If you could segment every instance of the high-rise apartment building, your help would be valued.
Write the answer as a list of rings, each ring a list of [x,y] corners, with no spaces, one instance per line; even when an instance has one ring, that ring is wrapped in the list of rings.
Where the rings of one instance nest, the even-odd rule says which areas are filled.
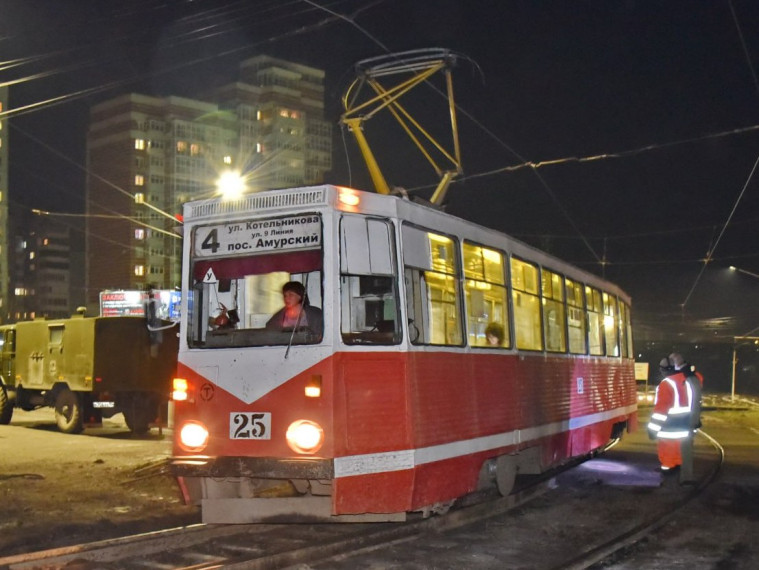
[[[8,177],[9,135],[8,122],[0,114],[0,322],[7,322],[9,318],[9,282],[9,248],[10,238],[8,208],[9,176]],[[0,86],[0,113],[9,109],[8,87]]]
[[[228,170],[240,171],[251,191],[321,183],[331,164],[331,126],[324,118],[324,72],[264,55],[242,62],[239,81],[213,91],[204,101],[177,97],[159,98],[136,94],[123,95],[92,108],[87,144],[88,170],[86,204],[87,216],[86,249],[87,305],[91,310],[97,306],[99,292],[109,289],[142,289],[148,285],[164,290],[179,286],[181,279],[181,239],[174,216],[180,214],[183,202],[213,195],[219,175]]]
[[[71,229],[65,225],[52,222],[49,218],[33,217],[30,222],[17,229],[13,242],[13,258],[15,266],[12,279],[11,302],[11,321],[32,319],[37,317],[58,318],[70,317],[73,311],[71,296]]]

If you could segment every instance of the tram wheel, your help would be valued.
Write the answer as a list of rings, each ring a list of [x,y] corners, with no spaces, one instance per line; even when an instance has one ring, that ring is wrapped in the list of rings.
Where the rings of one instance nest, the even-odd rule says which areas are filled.
[[[55,405],[55,415],[57,427],[61,432],[72,434],[83,432],[83,412],[81,399],[78,395],[67,388],[60,390],[56,398]]]
[[[509,455],[502,455],[497,458],[496,463],[496,482],[499,493],[504,497],[509,495],[512,491],[514,487],[518,467],[516,457]]]

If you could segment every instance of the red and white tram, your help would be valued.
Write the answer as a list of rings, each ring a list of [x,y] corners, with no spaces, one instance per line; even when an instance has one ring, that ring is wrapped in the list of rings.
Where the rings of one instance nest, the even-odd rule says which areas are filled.
[[[205,523],[244,523],[269,520],[402,521],[408,512],[445,510],[456,499],[491,485],[507,495],[517,473],[536,474],[589,454],[637,425],[629,298],[618,287],[507,236],[405,199],[326,185],[251,194],[233,202],[216,199],[186,204],[179,378],[175,380],[175,439],[172,466],[190,501],[201,503]],[[266,324],[283,303],[282,285],[291,281],[301,282],[311,306],[322,310],[323,326],[279,330]]]

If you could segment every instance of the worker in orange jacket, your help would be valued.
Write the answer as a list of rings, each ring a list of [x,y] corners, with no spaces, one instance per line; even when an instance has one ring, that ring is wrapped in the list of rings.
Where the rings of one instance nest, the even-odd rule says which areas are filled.
[[[660,369],[664,377],[657,387],[654,407],[648,427],[650,437],[657,440],[657,449],[662,473],[670,473],[680,469],[680,483],[685,484],[694,483],[693,466],[693,436],[700,425],[701,390],[703,383],[703,376],[678,353],[673,353],[660,361]]]

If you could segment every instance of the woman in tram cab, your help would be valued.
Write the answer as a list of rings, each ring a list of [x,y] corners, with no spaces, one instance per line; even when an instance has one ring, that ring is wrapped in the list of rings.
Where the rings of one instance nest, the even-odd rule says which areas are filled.
[[[295,281],[289,281],[283,285],[282,290],[284,307],[275,313],[266,324],[267,329],[279,331],[285,331],[306,329],[321,338],[323,327],[323,316],[321,310],[310,305],[302,283]]]

